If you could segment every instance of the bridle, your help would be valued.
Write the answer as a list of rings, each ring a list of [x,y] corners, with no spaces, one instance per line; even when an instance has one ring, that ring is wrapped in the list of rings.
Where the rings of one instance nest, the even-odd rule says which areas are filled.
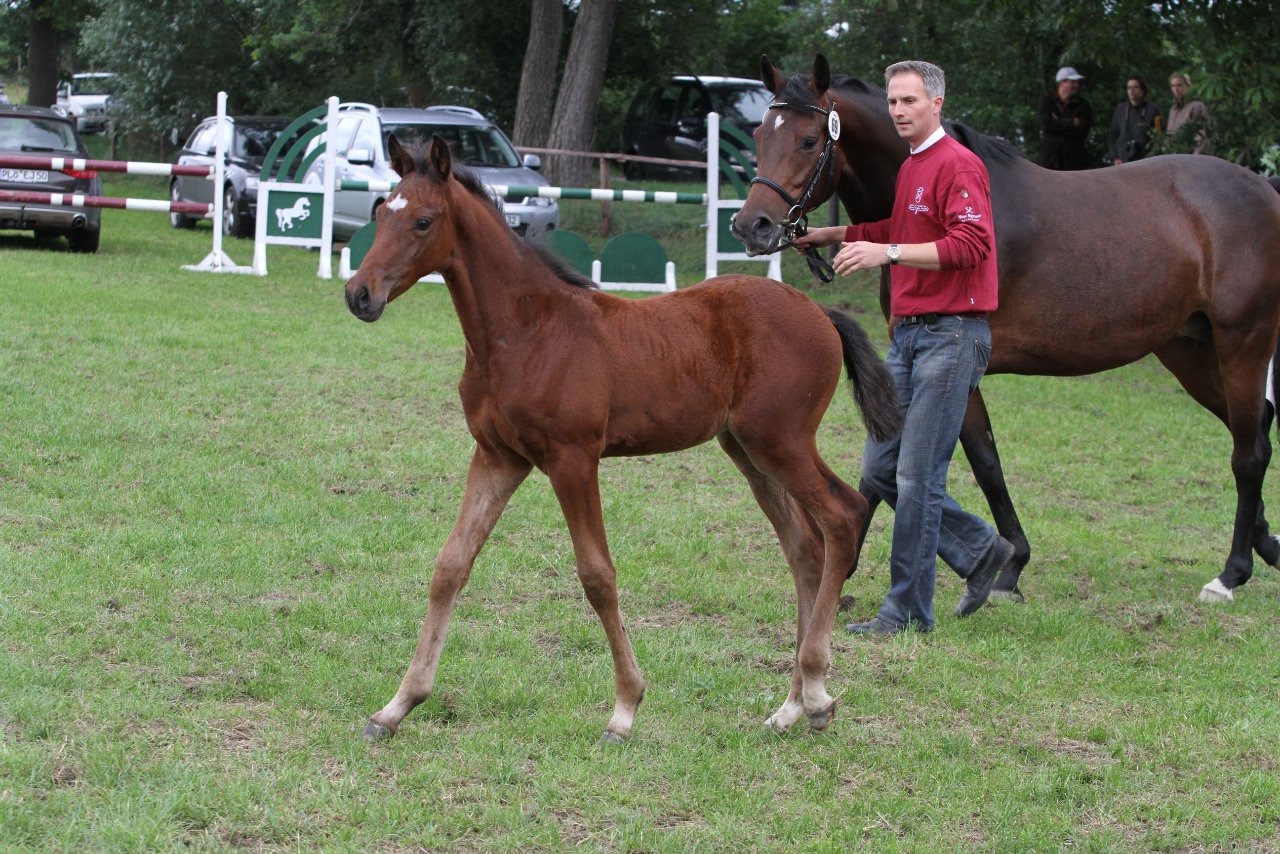
[[[781,222],[782,234],[778,249],[794,246],[795,239],[804,236],[808,230],[807,214],[811,199],[820,181],[827,177],[834,170],[835,162],[833,155],[834,146],[840,135],[840,121],[834,100],[828,96],[828,108],[824,109],[814,104],[774,101],[767,109],[791,109],[819,113],[827,117],[827,139],[799,199],[794,198],[782,187],[771,179],[758,175],[751,179],[751,184],[760,183],[776,192],[791,206],[785,219]],[[811,273],[826,284],[834,279],[834,269],[822,258],[814,247],[809,247],[804,254]]]

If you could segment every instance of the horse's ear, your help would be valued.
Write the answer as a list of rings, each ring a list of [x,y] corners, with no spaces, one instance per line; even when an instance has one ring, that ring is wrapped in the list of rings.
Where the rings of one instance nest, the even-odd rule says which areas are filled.
[[[825,55],[818,53],[815,57],[812,76],[812,82],[817,95],[820,96],[825,93],[830,86],[831,80],[831,74],[829,64]]]
[[[769,59],[766,55],[762,55],[760,67],[761,71],[761,81],[770,92],[776,96],[781,89],[785,81],[782,75],[777,68]]]
[[[438,174],[441,180],[447,179],[451,171],[451,156],[449,147],[446,141],[438,135],[433,135],[428,152],[428,162]]]
[[[393,133],[387,139],[387,150],[393,170],[403,179],[415,169],[412,159]]]

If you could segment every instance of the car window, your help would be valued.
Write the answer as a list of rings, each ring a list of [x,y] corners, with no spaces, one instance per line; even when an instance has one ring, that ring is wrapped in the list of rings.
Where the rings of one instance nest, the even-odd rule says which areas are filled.
[[[38,117],[0,117],[0,148],[15,151],[80,151],[74,131],[68,122]]]
[[[199,126],[193,134],[187,145],[188,150],[201,154],[209,153],[214,150],[216,123],[212,122]]]
[[[363,149],[371,153],[376,157],[381,157],[385,159],[381,137],[379,133],[379,122],[372,118],[367,118],[361,121],[357,129],[353,140],[347,150],[356,149]]]
[[[285,124],[269,125],[256,125],[236,124],[236,131],[235,154],[240,157],[261,163],[264,159],[268,151],[284,129]]]
[[[704,118],[711,110],[710,104],[706,95],[702,90],[695,87],[688,87],[685,92],[684,100],[680,108],[680,117]]]
[[[765,112],[774,97],[770,92],[762,87],[751,87],[747,88],[725,88],[712,90],[716,111],[726,120],[737,123],[758,124],[762,121]]]
[[[440,135],[449,146],[452,154],[466,165],[511,168],[521,165],[514,149],[501,131],[494,127],[480,127],[425,123],[386,124],[383,129],[386,134],[394,134],[402,143],[414,140],[427,141],[434,135]]]
[[[670,123],[675,120],[682,93],[686,87],[674,85],[665,85],[656,94],[650,110],[650,119],[655,122],[664,123]]]
[[[337,129],[333,132],[331,142],[335,147],[335,151],[340,155],[345,155],[352,146],[352,140],[360,122],[360,116],[347,116],[339,119]]]
[[[113,94],[115,86],[114,77],[82,77],[78,76],[73,78],[74,93],[78,95],[108,95]]]

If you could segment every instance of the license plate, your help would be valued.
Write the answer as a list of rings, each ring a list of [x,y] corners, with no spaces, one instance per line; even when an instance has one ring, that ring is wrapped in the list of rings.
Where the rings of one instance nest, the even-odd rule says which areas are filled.
[[[6,168],[0,167],[0,181],[5,181],[17,183],[49,183],[49,172],[41,170]]]
[[[519,216],[508,214],[505,217],[508,226],[514,228],[520,225],[521,222]]]

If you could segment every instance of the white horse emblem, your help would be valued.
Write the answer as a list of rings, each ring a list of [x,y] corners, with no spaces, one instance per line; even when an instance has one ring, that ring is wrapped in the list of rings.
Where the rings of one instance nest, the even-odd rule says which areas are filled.
[[[310,199],[303,197],[297,200],[291,208],[285,209],[277,209],[276,214],[278,229],[284,231],[292,229],[296,221],[306,220],[309,216]]]

